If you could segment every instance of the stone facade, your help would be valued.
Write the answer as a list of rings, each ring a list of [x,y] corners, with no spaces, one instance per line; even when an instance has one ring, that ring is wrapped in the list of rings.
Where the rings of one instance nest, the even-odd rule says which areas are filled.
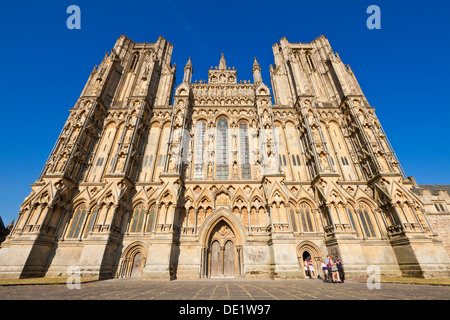
[[[449,276],[449,258],[443,244],[427,220],[425,203],[413,192],[414,183],[406,177],[372,107],[368,103],[350,67],[345,65],[323,35],[310,43],[290,43],[285,37],[273,46],[275,65],[270,67],[272,91],[263,81],[256,57],[252,68],[254,81],[238,81],[237,70],[228,67],[222,54],[218,66],[209,70],[207,81],[192,81],[193,66],[190,58],[185,67],[182,81],[175,89],[175,65],[171,63],[172,44],[161,37],[154,43],[136,43],[121,35],[112,50],[92,72],[61,133],[38,180],[33,184],[31,193],[24,201],[13,229],[0,249],[0,277],[53,276],[66,273],[68,266],[78,266],[83,275],[101,278],[122,277],[141,277],[157,279],[235,277],[285,279],[304,278],[303,259],[312,258],[318,271],[320,259],[329,254],[341,256],[348,276],[367,276],[366,270],[369,265],[378,266],[383,274],[430,276]]]
[[[450,185],[423,185],[417,186],[417,185],[413,190],[422,202],[424,206],[426,216],[433,232],[439,235],[439,239],[443,242],[444,247],[450,256],[450,213],[448,208],[450,208]]]

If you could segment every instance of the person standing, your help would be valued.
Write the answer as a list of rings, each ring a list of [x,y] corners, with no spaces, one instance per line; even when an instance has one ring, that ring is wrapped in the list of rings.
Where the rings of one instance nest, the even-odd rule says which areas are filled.
[[[308,277],[310,277],[308,265],[307,260],[305,259],[303,264],[304,264],[305,275]]]
[[[331,262],[332,281],[333,283],[337,283],[337,282],[341,283],[340,279],[336,262],[336,259],[333,259]]]
[[[321,260],[321,265],[324,276],[324,282],[327,282],[328,280],[328,271],[327,264],[326,264],[324,259]]]
[[[310,274],[312,279],[316,278],[315,277],[315,272],[313,264],[312,259],[309,259],[308,264]]]
[[[330,255],[328,255],[326,260],[325,262],[327,266],[328,276],[329,281],[333,280],[332,279],[332,274],[331,270],[332,266],[332,256]]]
[[[344,284],[344,276],[345,278],[344,271],[342,261],[338,258],[340,257],[336,257],[336,265],[338,270],[339,278],[342,284],[343,282]]]

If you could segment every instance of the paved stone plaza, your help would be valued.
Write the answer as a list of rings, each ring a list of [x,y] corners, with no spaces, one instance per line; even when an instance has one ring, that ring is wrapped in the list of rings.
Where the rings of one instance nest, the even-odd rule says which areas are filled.
[[[112,279],[114,280],[96,281],[81,284],[79,289],[70,289],[65,285],[24,285],[0,286],[0,300],[109,300],[328,300],[332,299],[363,300],[448,300],[450,296],[450,286],[416,285],[381,283],[381,288],[369,290],[365,282],[347,281],[342,284],[325,283],[318,279],[313,280],[309,279],[292,281],[254,280],[188,280],[162,281],[147,281],[131,279]]]

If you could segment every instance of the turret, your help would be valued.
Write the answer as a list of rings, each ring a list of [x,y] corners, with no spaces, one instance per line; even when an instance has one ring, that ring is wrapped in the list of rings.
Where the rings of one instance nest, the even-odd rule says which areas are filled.
[[[261,69],[261,68],[258,63],[256,57],[254,59],[254,63],[252,68],[254,83],[256,84],[262,82]]]
[[[184,69],[184,73],[183,82],[188,83],[192,82],[191,81],[192,76],[193,72],[193,67],[191,62],[191,58],[189,56],[189,59]]]

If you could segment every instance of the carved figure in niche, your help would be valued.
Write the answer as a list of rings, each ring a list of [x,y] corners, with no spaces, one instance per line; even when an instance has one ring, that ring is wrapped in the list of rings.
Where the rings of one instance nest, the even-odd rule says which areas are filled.
[[[208,165],[208,178],[212,178],[212,168],[213,170],[212,165],[210,162]]]
[[[276,172],[277,162],[277,161],[274,154],[272,153],[268,156],[267,161],[267,168],[269,172]]]
[[[261,177],[261,165],[259,160],[258,160],[255,165],[255,175],[256,179],[260,179]]]
[[[175,122],[175,125],[181,126],[183,121],[183,118],[180,110],[177,114]]]
[[[57,172],[61,172],[61,171],[67,160],[68,156],[66,153],[63,153],[61,158],[59,160],[57,166],[55,170]]]
[[[146,88],[147,80],[146,76],[145,78],[144,76],[141,80],[138,93],[141,94],[143,94]]]
[[[131,139],[132,134],[132,130],[130,129],[128,129],[126,135],[125,139],[124,140],[125,143],[129,143]]]
[[[69,142],[72,143],[74,143],[79,133],[80,129],[77,125],[76,127],[75,127],[70,140]]]
[[[95,82],[93,87],[92,92],[93,95],[97,94],[97,93],[102,81],[102,79],[97,78]]]
[[[266,128],[265,132],[266,136],[266,140],[269,145],[272,141],[272,130],[270,128]]]
[[[233,176],[237,177],[238,175],[237,163],[235,161],[233,164]]]
[[[177,150],[176,145],[172,144],[171,150],[170,153],[169,168],[169,172],[171,172],[175,171],[176,167],[178,154]]]
[[[116,168],[116,172],[122,172],[124,167],[125,161],[125,155],[123,152],[119,157]]]
[[[326,155],[322,153],[319,157],[321,162],[322,168],[325,170],[329,170],[329,166],[328,162],[326,158]]]
[[[320,143],[321,141],[319,133],[317,127],[313,126],[312,128],[312,132],[314,140],[316,143]]]

